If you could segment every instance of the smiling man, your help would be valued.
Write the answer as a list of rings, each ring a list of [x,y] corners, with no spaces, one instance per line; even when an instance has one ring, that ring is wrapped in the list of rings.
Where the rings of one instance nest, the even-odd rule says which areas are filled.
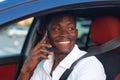
[[[48,25],[48,35],[46,39],[46,36],[44,36],[44,37],[36,46],[31,52],[24,64],[21,70],[20,76],[19,76],[18,80],[28,80],[31,72],[35,68],[33,75],[32,76],[30,79],[31,80],[59,80],[62,75],[65,71],[67,68],[68,70],[74,61],[75,61],[85,54],[86,54],[86,52],[79,49],[77,45],[76,44],[75,45],[78,32],[76,28],[76,24],[75,19],[74,17],[68,14],[57,14],[53,16]],[[105,80],[106,78],[104,71],[104,69],[102,65],[96,57],[92,56],[83,59],[76,64],[73,70],[68,77],[67,80]],[[46,48],[52,48],[53,52],[51,52]],[[48,39],[49,44],[44,41]],[[36,64],[37,66],[35,69]],[[49,56],[46,56],[47,55]]]

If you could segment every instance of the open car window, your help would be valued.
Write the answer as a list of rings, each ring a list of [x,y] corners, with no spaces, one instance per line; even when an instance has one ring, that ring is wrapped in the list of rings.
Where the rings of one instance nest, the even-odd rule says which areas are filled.
[[[30,19],[26,19],[12,24],[5,26],[1,29],[0,30],[0,43],[1,41],[0,46],[0,57],[4,57],[14,55],[20,54],[24,43],[26,37],[28,33],[28,31],[33,20],[33,18],[28,18]]]

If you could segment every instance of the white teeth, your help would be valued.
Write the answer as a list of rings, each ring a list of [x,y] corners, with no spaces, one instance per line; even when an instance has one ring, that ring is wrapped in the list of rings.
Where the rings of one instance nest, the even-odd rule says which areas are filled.
[[[70,41],[67,41],[63,42],[59,42],[59,44],[65,44],[70,43]]]

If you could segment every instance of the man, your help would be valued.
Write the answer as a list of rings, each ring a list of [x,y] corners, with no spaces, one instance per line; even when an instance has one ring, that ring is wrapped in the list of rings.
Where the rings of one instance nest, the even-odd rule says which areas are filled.
[[[62,75],[66,69],[69,69],[73,62],[85,54],[86,54],[86,52],[79,49],[77,45],[75,44],[78,33],[77,29],[76,28],[76,23],[74,18],[73,17],[73,16],[66,14],[56,14],[58,15],[54,15],[54,16],[51,20],[48,25],[48,34],[47,39],[45,35],[44,37],[36,46],[31,52],[29,56],[25,62],[21,70],[21,72],[18,80],[28,80],[30,75],[30,72],[35,68],[33,75],[31,76],[30,80],[59,80]],[[105,80],[106,78],[102,64],[100,63],[96,57],[92,56],[81,60],[77,64],[74,68],[74,69],[68,77],[67,80]],[[46,48],[52,48],[53,52],[51,52]],[[49,44],[44,42],[48,39]],[[36,64],[37,66],[35,69]]]

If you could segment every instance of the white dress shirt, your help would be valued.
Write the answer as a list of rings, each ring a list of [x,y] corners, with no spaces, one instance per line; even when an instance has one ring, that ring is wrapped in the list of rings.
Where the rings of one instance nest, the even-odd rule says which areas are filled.
[[[49,55],[48,57],[50,58],[47,60],[42,60],[38,65],[34,71],[34,72],[30,80],[59,80],[59,79],[66,69],[70,68],[70,67],[75,60],[76,60],[83,55],[87,53],[86,52],[79,49],[77,45],[75,45],[72,51],[61,61],[55,69],[52,74],[52,78],[50,75],[51,69],[52,69],[53,61],[54,58],[53,55]],[[75,66],[73,71],[71,73],[67,79],[68,80],[106,80],[106,77],[103,66],[101,63],[96,57],[92,56],[90,57],[85,58],[81,60],[80,60],[76,66]]]

